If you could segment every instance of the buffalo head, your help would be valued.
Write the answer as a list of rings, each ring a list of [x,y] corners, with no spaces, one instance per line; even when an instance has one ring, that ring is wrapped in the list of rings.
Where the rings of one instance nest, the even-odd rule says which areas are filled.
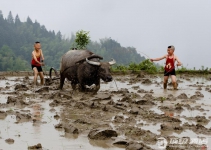
[[[89,64],[97,66],[99,66],[98,73],[98,75],[103,81],[108,82],[112,81],[112,77],[110,73],[110,69],[111,65],[115,64],[116,62],[113,58],[111,61],[107,62],[100,62],[92,61],[86,58],[86,62]]]

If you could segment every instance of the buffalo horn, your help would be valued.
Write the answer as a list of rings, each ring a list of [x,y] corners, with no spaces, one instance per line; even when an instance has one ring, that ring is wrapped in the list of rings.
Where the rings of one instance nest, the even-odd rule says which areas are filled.
[[[112,65],[116,63],[116,62],[113,58],[110,62],[109,60],[109,64]]]
[[[100,62],[91,61],[86,58],[87,63],[94,65],[100,66]]]

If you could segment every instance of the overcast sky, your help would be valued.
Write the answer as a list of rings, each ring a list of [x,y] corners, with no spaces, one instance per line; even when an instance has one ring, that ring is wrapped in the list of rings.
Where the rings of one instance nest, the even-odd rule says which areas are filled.
[[[167,46],[172,45],[176,47],[175,53],[179,58],[185,67],[192,68],[194,67],[199,68],[202,66],[211,68],[211,0],[35,0],[0,0],[0,9],[6,19],[10,10],[14,17],[18,14],[22,22],[29,16],[33,21],[37,20],[40,24],[45,26],[48,30],[61,31],[61,33],[67,37],[81,29],[86,31],[90,31],[91,40],[96,41],[105,37],[109,38],[110,37],[118,42],[123,46],[128,47],[128,46],[135,47],[140,54],[149,57],[154,58],[163,56],[166,52]],[[159,63],[164,63],[164,60]]]

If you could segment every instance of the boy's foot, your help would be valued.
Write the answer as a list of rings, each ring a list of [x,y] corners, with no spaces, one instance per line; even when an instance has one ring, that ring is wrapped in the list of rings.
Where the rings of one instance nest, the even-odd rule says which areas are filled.
[[[178,90],[177,89],[178,84],[175,82],[173,83],[172,83],[174,90]]]
[[[163,83],[163,88],[166,89],[167,89],[167,83]]]

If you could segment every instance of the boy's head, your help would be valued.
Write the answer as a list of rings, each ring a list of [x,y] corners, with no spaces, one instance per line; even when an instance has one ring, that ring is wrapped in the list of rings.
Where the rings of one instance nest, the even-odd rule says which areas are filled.
[[[167,51],[169,55],[172,55],[174,53],[175,47],[172,45],[168,46],[168,47]]]
[[[37,50],[41,49],[41,46],[40,41],[39,43],[38,41],[34,43],[34,48]]]

